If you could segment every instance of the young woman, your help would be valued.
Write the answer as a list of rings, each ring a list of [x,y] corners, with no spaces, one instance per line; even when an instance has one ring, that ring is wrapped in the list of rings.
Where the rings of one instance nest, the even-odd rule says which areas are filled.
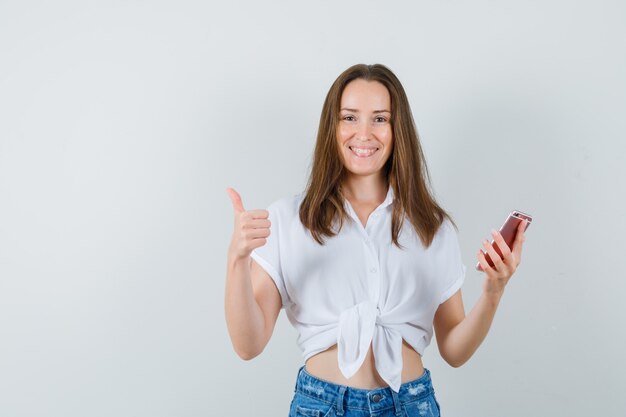
[[[322,111],[310,178],[304,192],[277,200],[265,210],[245,210],[238,192],[227,188],[235,213],[235,228],[229,249],[225,301],[226,322],[235,351],[246,361],[260,355],[270,338],[282,307],[299,334],[298,341],[306,363],[298,371],[289,416],[440,416],[429,370],[423,366],[421,355],[435,333],[442,358],[455,368],[467,362],[485,338],[506,285],[520,263],[526,221],[520,224],[511,250],[498,232],[491,232],[503,255],[502,259],[488,241],[483,242],[484,249],[495,262],[491,268],[480,249],[476,255],[485,273],[482,295],[466,317],[461,292],[466,270],[461,258],[456,229],[449,215],[438,205],[431,194],[427,168],[404,89],[394,74],[385,65],[352,65],[337,78],[328,92]]]

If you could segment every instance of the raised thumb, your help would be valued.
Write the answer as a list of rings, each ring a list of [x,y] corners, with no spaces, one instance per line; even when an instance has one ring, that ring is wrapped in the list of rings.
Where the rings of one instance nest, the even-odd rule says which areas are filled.
[[[228,187],[226,190],[229,195],[230,198],[233,206],[233,209],[237,212],[241,212],[245,211],[242,202],[240,195],[232,188]]]

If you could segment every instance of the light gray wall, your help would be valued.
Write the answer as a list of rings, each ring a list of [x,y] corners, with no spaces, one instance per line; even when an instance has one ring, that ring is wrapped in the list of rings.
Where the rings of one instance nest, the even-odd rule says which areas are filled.
[[[304,189],[323,98],[335,77],[352,63],[384,63],[396,72],[408,92],[439,200],[456,218],[468,273],[463,292],[468,312],[481,291],[482,276],[472,269],[480,242],[514,208],[536,216],[527,236],[522,264],[511,281],[486,341],[467,365],[453,370],[442,361],[433,342],[424,357],[446,416],[514,417],[532,415],[624,415],[625,280],[624,265],[626,150],[626,8],[622,1],[328,1],[218,2],[204,1],[0,2],[0,416],[286,416],[301,358],[294,331],[282,311],[274,335],[262,355],[247,363],[234,354],[224,321],[225,257],[233,226],[233,213],[225,187],[234,187],[242,196],[245,208],[264,208],[275,199]]]

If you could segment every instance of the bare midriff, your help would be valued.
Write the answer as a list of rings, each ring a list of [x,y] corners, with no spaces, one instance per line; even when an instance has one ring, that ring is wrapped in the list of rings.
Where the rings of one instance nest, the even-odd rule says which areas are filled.
[[[371,343],[365,359],[359,370],[349,379],[345,378],[338,366],[337,345],[335,344],[328,349],[313,356],[308,359],[305,364],[306,371],[312,375],[318,378],[341,385],[357,388],[368,389],[387,387],[388,385],[377,372]],[[401,380],[402,383],[416,379],[422,376],[424,372],[421,356],[409,345],[403,339],[402,350],[402,354],[403,366]]]

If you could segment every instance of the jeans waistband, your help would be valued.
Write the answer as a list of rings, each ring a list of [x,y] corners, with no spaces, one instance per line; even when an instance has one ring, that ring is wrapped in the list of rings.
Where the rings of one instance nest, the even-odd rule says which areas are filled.
[[[383,387],[372,389],[356,388],[338,384],[318,378],[308,373],[303,365],[299,370],[294,390],[328,403],[337,402],[340,408],[382,410],[390,407],[399,410],[399,403],[409,403],[430,396],[434,391],[429,370],[425,368],[422,376],[414,380],[403,383],[397,393],[389,387]]]

